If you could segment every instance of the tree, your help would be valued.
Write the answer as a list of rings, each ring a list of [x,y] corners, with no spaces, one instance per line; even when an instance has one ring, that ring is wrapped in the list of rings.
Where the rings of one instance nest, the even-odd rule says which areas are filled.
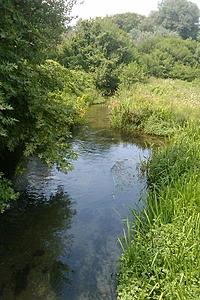
[[[185,0],[163,0],[159,5],[159,9],[157,14],[155,15],[157,23],[161,25],[167,29],[171,31],[178,32],[181,37],[185,39],[189,38],[196,39],[199,29],[199,23],[200,11],[197,5],[189,1]]]
[[[145,16],[134,13],[124,13],[122,14],[117,14],[112,16],[106,17],[109,19],[114,23],[121,29],[128,33],[132,30],[135,29],[137,29],[140,25],[146,18]]]
[[[1,136],[0,157],[4,157],[5,153],[16,150],[16,147],[24,148],[23,145],[27,143],[27,137],[24,133],[25,128],[33,126],[33,116],[30,110],[30,106],[35,98],[41,99],[38,94],[39,86],[35,79],[38,75],[38,65],[44,62],[50,51],[55,48],[61,37],[61,35],[65,30],[65,25],[69,18],[69,13],[71,8],[75,2],[74,0],[65,1],[49,0],[45,1],[39,0],[2,0],[0,3],[0,38],[1,42],[0,53],[0,97],[3,108],[1,110],[0,126],[4,131],[4,136]]]
[[[5,59],[10,62],[12,61],[16,62],[17,59],[27,59],[33,61],[41,61],[41,58],[47,57],[50,50],[57,45],[61,38],[61,34],[65,31],[66,24],[70,21],[70,12],[76,1],[74,0],[48,0],[44,1],[40,0],[2,0],[0,3],[0,40],[1,44],[0,53],[0,57],[1,61]]]
[[[47,59],[59,42],[69,20],[69,13],[75,1],[71,0],[1,0],[0,6],[0,89],[0,211],[6,208],[8,200],[16,198],[9,181],[5,177],[11,175],[9,168],[15,169],[19,157],[23,155],[37,155],[50,165],[54,164],[63,169],[67,169],[69,165],[69,160],[75,156],[71,148],[69,142],[72,126],[78,122],[83,114],[88,101],[90,100],[93,82],[88,74],[67,70],[58,63]]]
[[[119,82],[118,75],[118,71],[121,65],[125,64],[138,59],[138,52],[133,43],[129,35],[118,27],[110,18],[96,18],[96,19],[80,21],[75,28],[70,37],[66,39],[61,50],[60,61],[68,68],[81,69],[87,72],[91,72],[95,78],[97,88],[101,90],[103,94],[111,95],[116,89]]]
[[[145,54],[143,54],[143,62],[147,64],[147,68],[150,75],[162,78],[176,78],[191,81],[199,77],[200,71],[199,48],[199,42],[192,40],[184,40],[179,37],[163,37],[161,38],[157,38],[143,42],[139,47],[140,51]]]

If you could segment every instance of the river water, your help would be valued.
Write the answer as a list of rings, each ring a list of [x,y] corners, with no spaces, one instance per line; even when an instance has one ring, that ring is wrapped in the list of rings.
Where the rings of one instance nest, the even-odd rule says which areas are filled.
[[[79,156],[75,162],[73,171],[65,174],[55,169],[49,169],[37,159],[33,158],[28,161],[25,171],[16,179],[16,186],[23,192],[21,198],[16,207],[7,212],[0,217],[0,299],[5,300],[103,300],[116,299],[115,291],[117,263],[120,253],[120,249],[117,239],[122,233],[124,220],[130,213],[130,209],[140,209],[142,205],[142,200],[145,196],[146,186],[146,178],[141,176],[139,167],[142,160],[148,159],[150,151],[142,138],[126,137],[113,130],[109,126],[107,110],[103,104],[91,108],[87,116],[86,123],[76,132],[72,143]]]

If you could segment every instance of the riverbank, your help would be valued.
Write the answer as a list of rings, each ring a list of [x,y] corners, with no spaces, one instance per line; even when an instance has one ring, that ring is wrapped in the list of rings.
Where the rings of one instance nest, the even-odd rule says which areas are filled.
[[[193,83],[184,83],[180,82],[164,81],[160,81],[166,84],[169,82],[169,91],[178,84],[184,88],[176,90],[172,104],[173,108],[172,112],[174,116],[182,111],[184,118],[184,126],[177,126],[175,135],[170,139],[170,143],[161,150],[154,152],[153,156],[147,167],[147,173],[149,185],[146,208],[140,215],[134,214],[134,222],[128,226],[128,232],[125,238],[122,242],[124,252],[120,262],[120,269],[118,289],[118,300],[167,299],[200,299],[200,293],[200,183],[200,133],[199,124],[196,117],[199,115],[198,99],[197,86]],[[154,98],[163,98],[167,102],[167,98],[171,93],[167,94],[163,92]],[[146,92],[148,87],[144,87],[141,97],[146,93],[147,98],[151,96]],[[180,99],[180,106],[175,99]],[[189,96],[188,101],[182,101]],[[140,107],[146,102],[143,100]],[[175,104],[178,109],[175,111]],[[154,89],[151,93],[155,93]]]
[[[199,105],[199,100],[200,88],[197,81],[187,82],[179,80],[165,79],[159,79],[151,78],[146,84],[140,83],[130,86],[121,87],[118,92],[112,100],[110,104],[111,118],[112,127],[131,133],[138,131],[144,134],[160,136],[172,136],[176,133],[178,128],[182,128],[186,125],[188,120],[194,120],[198,119],[200,110]]]

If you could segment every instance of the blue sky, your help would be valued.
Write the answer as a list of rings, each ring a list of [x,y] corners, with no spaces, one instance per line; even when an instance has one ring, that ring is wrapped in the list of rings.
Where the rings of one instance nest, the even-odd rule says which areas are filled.
[[[158,0],[85,0],[83,4],[79,5],[77,5],[74,9],[72,14],[77,15],[81,18],[88,18],[92,17],[110,15],[119,13],[130,12],[134,12],[145,15],[148,15],[150,11],[155,10],[156,10],[158,4]],[[199,7],[200,9],[200,0],[192,0],[192,2],[196,3]]]

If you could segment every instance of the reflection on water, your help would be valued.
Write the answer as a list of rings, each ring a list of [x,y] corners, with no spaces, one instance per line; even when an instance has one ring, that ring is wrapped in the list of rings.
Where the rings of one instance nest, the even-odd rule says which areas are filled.
[[[143,139],[125,137],[109,128],[107,112],[105,106],[93,106],[88,114],[87,123],[75,132],[73,146],[79,154],[78,160],[74,162],[74,170],[67,175],[54,169],[50,170],[37,159],[30,159],[23,175],[17,177],[16,184],[18,189],[25,191],[17,207],[4,215],[0,219],[0,299],[11,300],[44,300],[48,299],[57,300],[106,300],[115,299],[115,277],[117,261],[120,251],[117,240],[122,231],[123,219],[127,217],[131,208],[140,208],[142,204],[140,200],[145,194],[146,180],[139,175],[139,167],[141,160],[149,158],[150,153]]]
[[[75,212],[71,207],[71,199],[59,189],[47,202],[42,196],[34,205],[35,199],[31,199],[28,195],[24,194],[24,199],[28,204],[24,210],[23,206],[0,217],[0,252],[1,258],[0,271],[1,295],[3,299],[57,299],[56,294],[53,287],[52,282],[61,288],[69,280],[68,275],[70,271],[69,267],[66,262],[62,261],[62,257],[69,255],[72,242],[72,236],[68,230],[70,227],[71,219]]]

